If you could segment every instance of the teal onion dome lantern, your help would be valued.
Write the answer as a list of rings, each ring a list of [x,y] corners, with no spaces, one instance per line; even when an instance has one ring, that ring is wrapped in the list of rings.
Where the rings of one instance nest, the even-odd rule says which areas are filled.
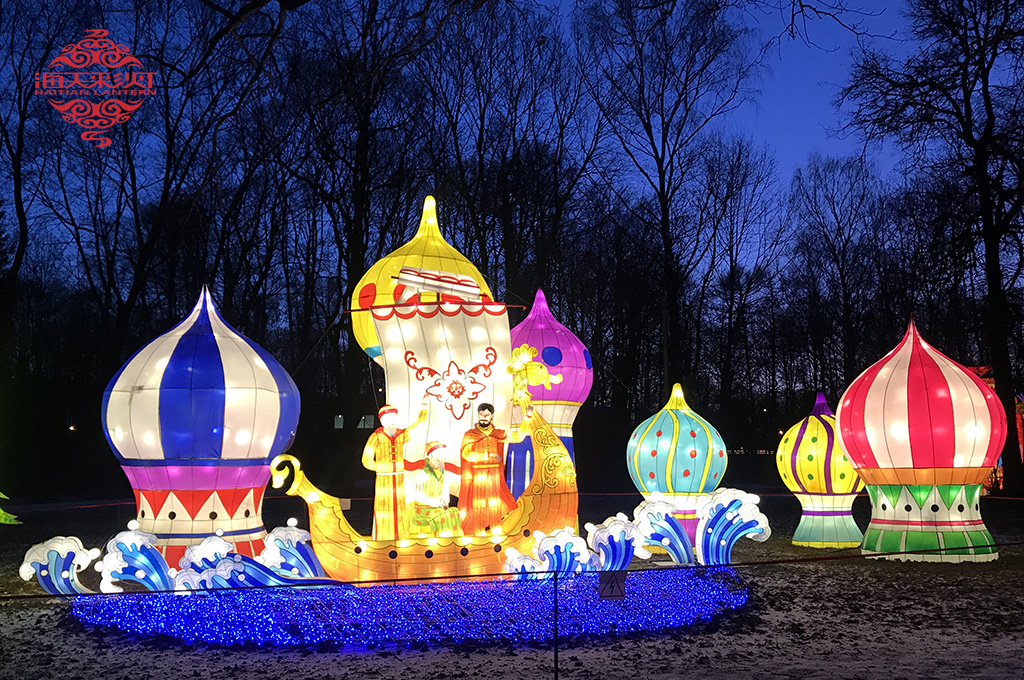
[[[710,423],[691,409],[686,402],[680,385],[675,383],[669,401],[661,410],[640,424],[633,432],[627,448],[627,464],[632,481],[643,496],[649,500],[653,492],[659,492],[680,510],[677,517],[683,524],[693,542],[696,525],[696,504],[699,499],[715,490],[721,482],[727,466],[727,457],[725,444],[720,434]]]

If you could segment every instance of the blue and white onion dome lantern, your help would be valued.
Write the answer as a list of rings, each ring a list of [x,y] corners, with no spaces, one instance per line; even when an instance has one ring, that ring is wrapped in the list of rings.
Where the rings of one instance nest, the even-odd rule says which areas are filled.
[[[706,420],[691,409],[685,401],[681,386],[675,383],[669,401],[661,410],[640,424],[634,431],[628,443],[626,461],[632,481],[646,500],[655,492],[659,492],[679,509],[676,516],[694,543],[697,523],[696,508],[698,501],[718,487],[725,473],[727,462],[725,443],[716,429]]]
[[[114,376],[103,393],[102,422],[109,443],[134,489],[139,529],[156,535],[158,547],[173,567],[184,554],[185,548],[218,531],[241,555],[256,556],[262,551],[266,534],[261,515],[261,501],[270,476],[269,461],[289,448],[299,420],[300,399],[297,387],[282,366],[261,347],[230,327],[216,310],[205,286],[195,307],[181,323],[141,348]]]

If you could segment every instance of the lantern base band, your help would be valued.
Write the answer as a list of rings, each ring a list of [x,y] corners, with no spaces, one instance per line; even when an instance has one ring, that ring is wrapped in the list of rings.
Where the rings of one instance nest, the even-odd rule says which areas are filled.
[[[830,542],[828,541],[799,541],[795,539],[791,542],[794,546],[821,549],[834,549],[855,548],[861,546],[861,541]]]
[[[983,523],[980,512],[980,485],[869,485],[867,487],[872,503],[872,517],[862,544],[862,553],[892,560],[930,562],[984,562],[997,559],[998,553],[991,535]]]
[[[796,493],[802,507],[802,513],[800,521],[793,535],[792,545],[815,548],[845,548],[861,546],[863,535],[852,516],[851,507],[858,494],[806,494]]]
[[[947,531],[937,532],[903,531],[887,529],[879,529],[869,525],[864,541],[861,545],[863,554],[881,559],[922,562],[986,562],[998,559],[998,553],[991,535],[987,530],[977,531]]]

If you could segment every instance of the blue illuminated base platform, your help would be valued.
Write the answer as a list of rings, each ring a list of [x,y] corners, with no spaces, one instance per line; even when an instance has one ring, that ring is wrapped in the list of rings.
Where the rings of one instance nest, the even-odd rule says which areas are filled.
[[[74,616],[88,624],[114,628],[141,635],[168,636],[190,643],[203,642],[225,645],[305,646],[320,645],[367,647],[420,644],[445,645],[469,641],[523,643],[547,643],[552,639],[554,627],[554,580],[513,580],[357,587],[345,585],[320,587],[229,590],[188,593],[150,593],[80,596],[71,603]],[[665,631],[683,627],[746,604],[748,592],[732,569],[691,567],[628,572],[624,599],[599,598],[599,573],[591,572],[558,578],[558,627],[560,639]]]

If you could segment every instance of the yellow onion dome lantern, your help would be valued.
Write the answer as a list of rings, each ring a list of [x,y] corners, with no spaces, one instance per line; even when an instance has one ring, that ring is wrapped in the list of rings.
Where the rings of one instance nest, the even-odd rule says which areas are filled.
[[[835,417],[824,395],[819,392],[810,414],[787,431],[779,444],[776,461],[780,475],[787,488],[796,495],[802,506],[801,519],[792,539],[795,545],[820,548],[855,547],[859,545],[863,537],[852,516],[852,503],[864,486],[848,456],[842,451],[838,443]]]
[[[696,528],[696,505],[699,499],[715,490],[721,482],[727,466],[726,445],[718,432],[709,422],[692,410],[686,402],[680,385],[676,383],[673,387],[670,399],[660,411],[641,423],[634,431],[627,447],[627,465],[633,482],[644,497],[649,499],[653,492],[660,492],[681,511],[677,516],[693,542]]]
[[[481,298],[488,300],[493,298],[482,274],[468,259],[446,241],[440,231],[436,214],[435,198],[428,196],[425,200],[419,229],[411,240],[373,264],[355,286],[352,303],[352,324],[356,341],[369,356],[382,365],[382,347],[374,329],[369,307],[394,305],[402,301],[410,304],[438,302],[442,299],[426,299],[439,294],[422,292],[404,301],[405,286],[396,279],[404,268],[415,268],[450,282],[454,288],[479,289]],[[457,297],[440,294],[441,298]]]

